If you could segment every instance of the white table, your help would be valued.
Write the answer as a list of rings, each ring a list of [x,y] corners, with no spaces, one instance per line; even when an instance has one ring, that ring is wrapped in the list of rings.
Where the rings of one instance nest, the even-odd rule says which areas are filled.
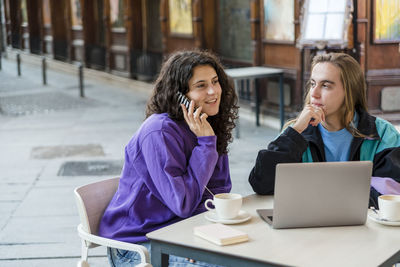
[[[226,266],[289,266],[346,266],[391,266],[396,262],[400,262],[400,228],[381,225],[369,220],[365,225],[357,226],[331,227],[288,229],[274,230],[256,214],[256,208],[272,208],[273,202],[272,196],[252,195],[244,198],[243,209],[252,214],[252,219],[244,223],[230,226],[248,233],[250,241],[228,246],[219,246],[202,239],[193,235],[193,227],[210,223],[204,217],[203,213],[147,234],[151,242],[152,249],[151,260],[153,266],[168,266],[168,254],[181,256]]]
[[[275,76],[279,76],[279,86],[280,102],[279,106],[280,110],[280,115],[281,129],[284,123],[284,101],[283,78],[283,69],[276,68],[262,67],[245,67],[241,68],[227,69],[225,71],[229,77],[233,79],[236,92],[239,99],[239,80],[250,80],[252,84],[254,79],[266,78]],[[259,126],[259,115],[260,109],[259,105],[260,101],[258,92],[258,88],[255,88],[255,94],[256,116],[256,125]],[[240,130],[239,119],[236,126],[236,137],[239,138],[240,136]]]

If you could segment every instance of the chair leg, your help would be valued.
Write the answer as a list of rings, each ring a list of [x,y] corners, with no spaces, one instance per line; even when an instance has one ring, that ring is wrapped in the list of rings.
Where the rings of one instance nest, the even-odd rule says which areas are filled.
[[[90,267],[88,262],[87,264],[87,261],[81,260],[80,260],[76,266],[79,267]]]
[[[89,248],[85,240],[81,239],[82,243],[81,250],[81,258],[83,261],[87,261],[88,255],[88,250]]]
[[[88,263],[86,262],[88,261],[81,260],[77,263],[77,267],[90,267]]]

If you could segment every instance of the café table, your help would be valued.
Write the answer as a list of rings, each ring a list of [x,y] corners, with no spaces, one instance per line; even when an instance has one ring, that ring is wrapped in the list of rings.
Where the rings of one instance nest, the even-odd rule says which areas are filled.
[[[227,69],[225,71],[228,76],[234,81],[235,90],[239,98],[239,81],[244,80],[249,80],[252,82],[249,84],[254,84],[253,80],[258,79],[272,77],[276,76],[279,77],[279,108],[281,128],[283,127],[284,121],[284,100],[283,77],[284,72],[283,69],[267,67],[256,66],[254,67],[247,67]],[[260,109],[259,105],[260,101],[258,92],[259,88],[255,88],[255,96],[256,118],[256,125],[259,126],[259,117]],[[241,137],[240,136],[240,127],[239,120],[237,120],[235,129],[237,138]]]
[[[229,225],[234,228],[247,233],[250,241],[226,246],[215,245],[193,234],[193,227],[212,223],[207,221],[203,213],[146,234],[151,242],[151,261],[153,266],[168,266],[168,255],[175,255],[225,266],[330,266],[391,266],[395,263],[400,261],[400,228],[382,225],[368,219],[365,225],[355,226],[324,227],[287,229],[273,229],[257,215],[256,208],[273,208],[273,196],[250,195],[244,198],[242,209],[248,212],[252,217],[249,221],[239,224]]]

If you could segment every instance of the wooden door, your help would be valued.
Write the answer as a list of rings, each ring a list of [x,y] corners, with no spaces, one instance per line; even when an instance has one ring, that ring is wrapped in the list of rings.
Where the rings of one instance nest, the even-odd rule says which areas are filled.
[[[9,4],[8,0],[4,0],[3,3],[4,12],[5,28],[5,34],[4,39],[5,37],[5,42],[6,46],[11,45],[11,26],[10,13]]]
[[[29,30],[28,19],[27,0],[21,0],[20,2],[21,4],[19,8],[20,10],[21,22],[20,29],[22,31],[20,31],[22,39],[21,40],[21,46],[20,48],[24,50],[29,50],[30,44]]]
[[[113,73],[122,76],[129,76],[129,54],[128,39],[125,19],[128,13],[128,9],[130,9],[129,4],[127,0],[105,0],[105,6],[107,17],[107,34],[106,38],[107,46],[107,52],[106,56],[107,68],[109,70]]]
[[[83,24],[84,37],[85,59],[86,66],[96,69],[105,69],[106,63],[106,20],[104,4],[104,0],[84,0],[86,1],[81,1],[83,14],[82,20]]]
[[[8,0],[9,14],[9,27],[11,46],[14,48],[21,48],[21,42],[22,38],[21,33],[21,11],[20,13],[21,1],[19,0]]]
[[[207,49],[214,51],[216,51],[216,41],[217,36],[216,27],[216,20],[217,4],[216,0],[160,0],[160,14],[162,37],[163,51],[165,55],[176,50],[196,48]]]
[[[29,42],[30,52],[36,54],[41,54],[42,52],[42,37],[41,33],[42,21],[42,0],[31,0],[27,1],[25,0],[26,2],[26,9],[28,17],[28,24]]]
[[[50,11],[52,30],[52,39],[54,58],[60,60],[65,61],[69,60],[70,56],[70,32],[69,32],[71,25],[70,18],[71,20],[70,9],[70,0],[50,0]]]
[[[129,9],[130,11],[127,15],[128,43],[130,54],[130,68],[131,76],[137,79],[149,81],[155,79],[159,71],[162,60],[163,49],[161,40],[162,40],[160,17],[160,0],[135,0],[137,1],[132,1]]]
[[[53,54],[53,45],[51,18],[50,0],[43,0],[42,5],[42,21],[41,25],[42,39],[42,50],[44,54],[48,54],[49,55]]]
[[[368,106],[371,111],[379,111],[382,107],[382,90],[388,87],[400,87],[400,24],[399,20],[400,12],[400,0],[357,0],[357,6],[358,17],[357,22],[358,31],[357,29],[359,47],[358,47],[360,62],[365,71],[367,86],[367,92]]]
[[[251,35],[250,12],[250,0],[242,1],[244,0],[220,0],[218,3],[218,13],[217,34],[218,45],[217,52],[222,58],[225,64],[232,66],[252,65],[252,44]]]
[[[68,5],[69,15],[67,26],[68,26],[69,40],[69,53],[71,61],[80,62],[85,62],[85,53],[84,26],[83,19],[85,15],[83,5],[87,1],[77,0],[67,0],[69,1]]]

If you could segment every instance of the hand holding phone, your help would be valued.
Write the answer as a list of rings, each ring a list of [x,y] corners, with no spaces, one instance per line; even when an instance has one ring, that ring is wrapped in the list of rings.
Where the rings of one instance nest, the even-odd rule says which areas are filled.
[[[179,91],[177,91],[178,101],[181,104],[185,105],[186,109],[189,111],[190,104],[190,100],[182,93]],[[197,109],[194,109],[194,113],[195,111]]]
[[[182,108],[183,110],[184,118],[193,133],[197,136],[210,136],[215,135],[215,134],[211,126],[207,120],[208,115],[205,113],[201,112],[202,108],[200,107],[197,109],[193,107],[193,112],[190,112],[191,102],[185,95],[178,91],[177,94],[178,99],[178,103],[185,106],[186,108],[187,109]],[[194,102],[192,104],[194,107]]]

